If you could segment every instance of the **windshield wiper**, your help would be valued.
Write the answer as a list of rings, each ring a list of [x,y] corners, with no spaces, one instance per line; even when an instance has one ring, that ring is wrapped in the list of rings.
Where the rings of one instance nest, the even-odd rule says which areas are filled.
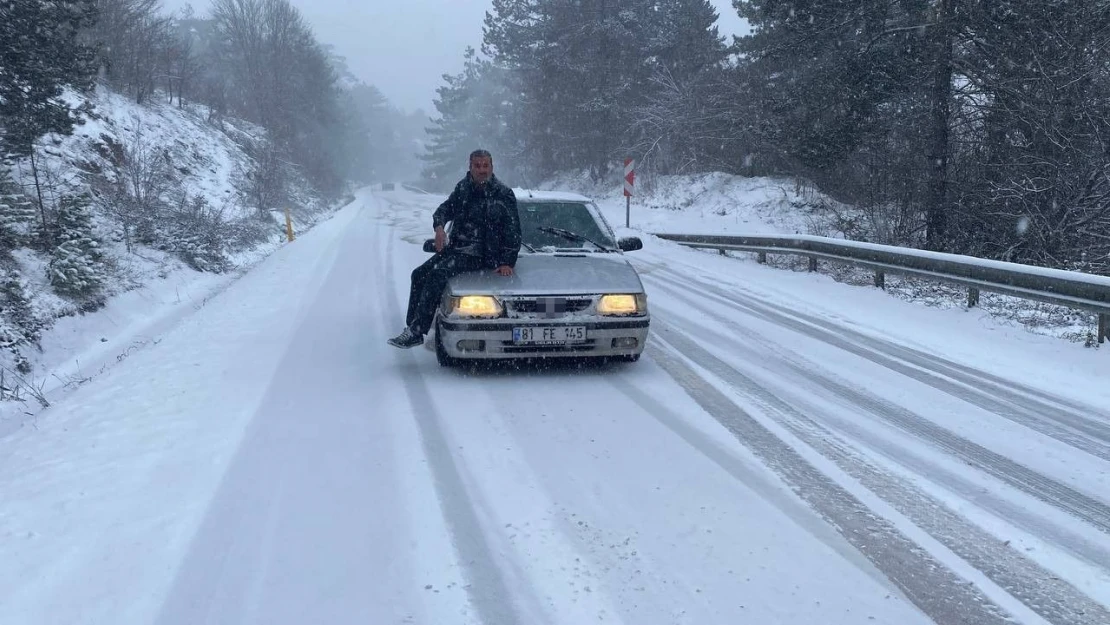
[[[608,247],[580,234],[565,229],[547,226],[539,226],[538,230],[547,233],[554,234],[573,241],[590,243],[602,250],[609,252],[616,251],[615,249]]]

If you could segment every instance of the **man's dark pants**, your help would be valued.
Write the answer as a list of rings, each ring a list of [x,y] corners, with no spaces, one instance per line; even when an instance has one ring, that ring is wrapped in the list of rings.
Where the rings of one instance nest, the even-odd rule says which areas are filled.
[[[486,266],[479,257],[446,250],[433,256],[414,270],[411,275],[411,283],[406,324],[415,331],[425,335],[429,332],[434,315],[448,281],[458,274],[482,269]]]

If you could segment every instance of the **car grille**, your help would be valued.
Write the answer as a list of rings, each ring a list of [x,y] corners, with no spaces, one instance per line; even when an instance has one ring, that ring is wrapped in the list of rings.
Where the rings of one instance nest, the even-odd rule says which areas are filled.
[[[572,352],[576,353],[593,351],[597,349],[597,341],[592,339],[582,343],[578,343],[567,345],[516,345],[509,341],[502,341],[502,353],[549,353]]]
[[[577,297],[571,298],[542,296],[544,297],[527,297],[508,299],[504,302],[511,317],[514,313],[519,316],[557,318],[569,314],[579,313],[590,308],[594,299],[586,297]]]

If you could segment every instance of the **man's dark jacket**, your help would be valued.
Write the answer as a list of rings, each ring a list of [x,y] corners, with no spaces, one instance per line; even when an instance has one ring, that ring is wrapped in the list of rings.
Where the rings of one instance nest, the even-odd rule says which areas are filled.
[[[522,239],[516,197],[512,190],[493,176],[483,185],[475,184],[469,171],[445,201],[433,212],[433,227],[442,227],[448,222],[453,222],[448,249],[481,257],[484,264],[494,268],[502,265],[515,266]]]

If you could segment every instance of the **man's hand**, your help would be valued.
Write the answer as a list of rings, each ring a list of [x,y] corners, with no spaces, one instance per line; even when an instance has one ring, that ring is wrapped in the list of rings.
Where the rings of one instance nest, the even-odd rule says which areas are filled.
[[[512,267],[508,265],[502,265],[495,269],[495,273],[496,273],[502,276],[511,276],[514,272]]]
[[[446,242],[446,234],[442,226],[435,228],[435,248],[437,253],[442,251],[444,249]]]

